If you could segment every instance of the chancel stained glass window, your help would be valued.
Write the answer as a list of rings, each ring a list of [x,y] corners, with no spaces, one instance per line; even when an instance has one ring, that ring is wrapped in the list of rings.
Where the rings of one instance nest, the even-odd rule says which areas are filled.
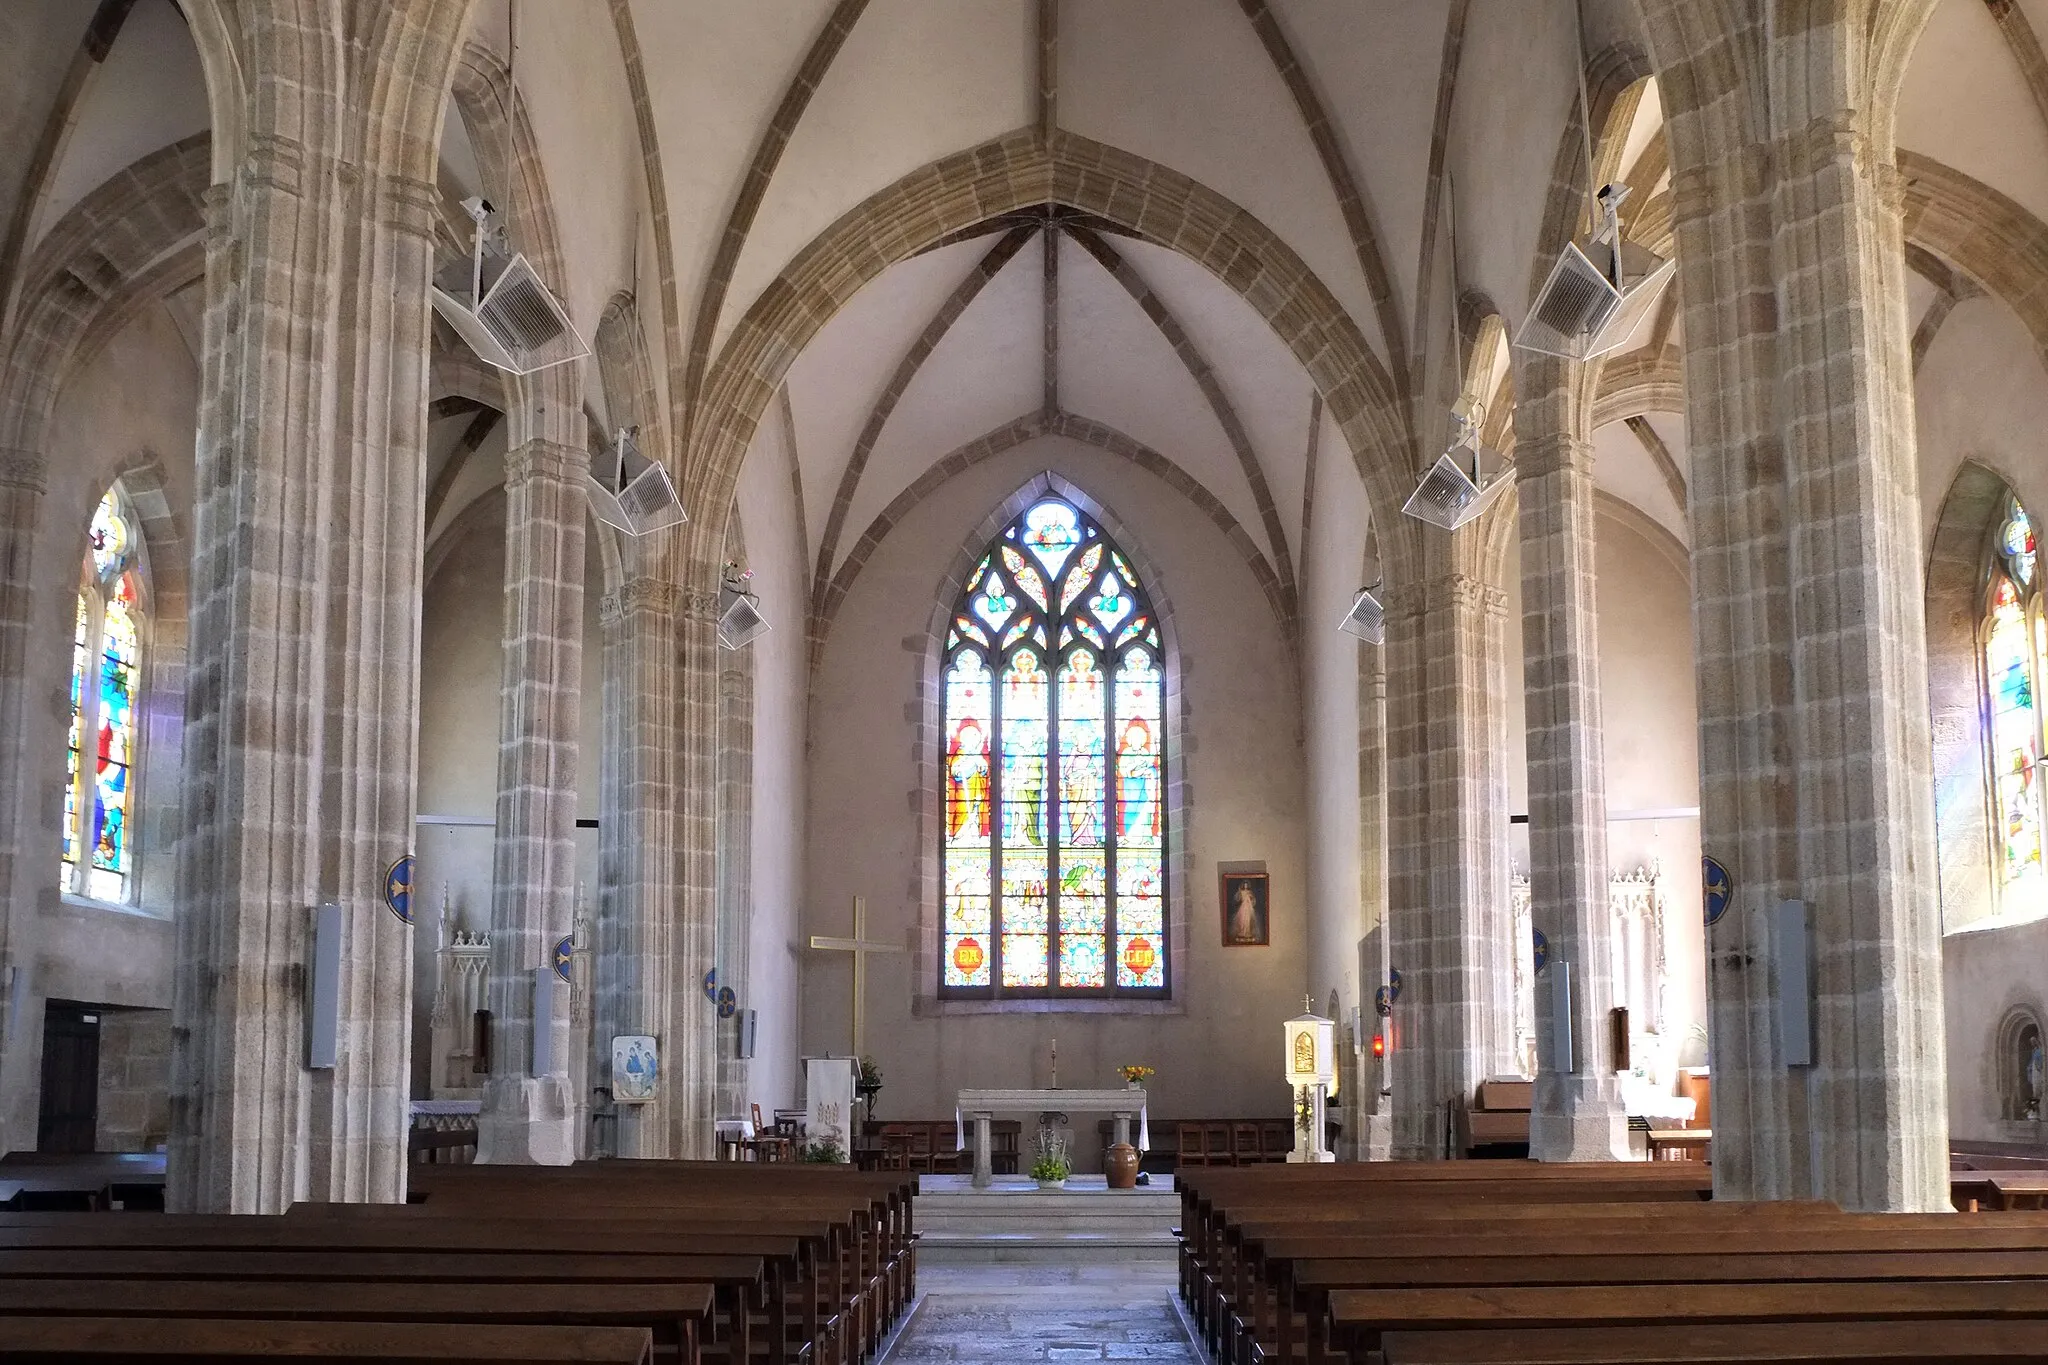
[[[1089,517],[1063,499],[1037,501],[1001,533],[971,574],[952,621],[943,658],[942,995],[983,997],[1165,995],[1170,980],[1166,937],[1165,666],[1160,625],[1129,562]]]
[[[110,490],[97,506],[90,530],[75,618],[70,691],[70,727],[63,815],[62,889],[113,903],[130,900],[134,857],[131,825],[137,741],[136,703],[140,693],[142,624],[139,542],[132,517],[117,490]]]
[[[2048,877],[2043,864],[2043,716],[2040,691],[2048,672],[2048,618],[2044,618],[2035,531],[2025,510],[2012,498],[1995,534],[1988,588],[1988,614],[1983,633],[1995,823],[1995,850],[2002,887],[2002,913],[2010,914],[2048,908]]]

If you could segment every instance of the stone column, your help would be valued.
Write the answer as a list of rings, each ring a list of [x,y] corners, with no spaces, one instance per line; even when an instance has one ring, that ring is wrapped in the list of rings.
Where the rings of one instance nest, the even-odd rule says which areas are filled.
[[[26,978],[17,986],[17,975],[32,972],[36,903],[22,882],[21,849],[28,802],[48,784],[34,779],[40,764],[31,760],[24,747],[29,642],[32,635],[32,553],[39,526],[45,482],[43,458],[31,451],[0,449],[0,771],[8,775],[0,781],[0,997],[0,1095],[24,1096],[34,1088],[31,1078],[40,1052],[40,1022],[25,1005],[17,1018],[12,1005],[16,990],[28,990]],[[30,1105],[0,1107],[0,1153],[32,1146],[36,1139],[36,1115]]]
[[[1549,938],[1552,965],[1537,984],[1538,1069],[1530,1155],[1548,1161],[1628,1159],[1627,1123],[1619,1093],[1608,1020],[1613,1001],[1613,925],[1608,900],[1608,865],[1596,596],[1596,536],[1591,443],[1583,429],[1584,366],[1524,353],[1517,381],[1515,465],[1519,508],[1532,923]],[[1569,964],[1572,1065],[1561,1066],[1550,993],[1560,987],[1559,963]],[[1516,942],[1512,951],[1527,954],[1532,945]]]
[[[571,403],[529,400],[535,407],[525,438],[508,452],[504,676],[492,896],[492,956],[488,994],[492,1018],[490,1069],[479,1124],[478,1162],[497,1164],[568,1164],[575,1158],[578,1097],[570,1092],[568,990],[552,977],[538,985],[535,970],[549,965],[552,942],[570,930],[574,919],[574,844],[580,716],[586,504],[581,482],[590,458],[581,443],[582,416]],[[542,1015],[543,989],[552,995],[548,1069],[534,1073],[535,1028]]]
[[[1356,948],[1360,955],[1360,1018],[1363,1035],[1357,1042],[1364,1054],[1358,1069],[1361,1081],[1353,1101],[1359,1117],[1355,1157],[1365,1160],[1385,1160],[1390,1155],[1392,1138],[1392,1097],[1381,1094],[1391,1060],[1371,1056],[1371,1038],[1388,1026],[1377,1013],[1375,997],[1388,969],[1389,865],[1387,789],[1387,704],[1385,648],[1365,645],[1359,653],[1359,766],[1361,919],[1365,932]]]
[[[211,191],[185,752],[186,833],[181,845],[169,1202],[183,1210],[276,1211],[299,1198],[395,1200],[403,1197],[410,975],[408,929],[385,904],[385,872],[412,844],[421,504],[434,188],[278,135],[256,138],[232,181]],[[343,913],[340,1062],[331,1072],[308,1072],[303,1051],[305,984],[314,906],[331,900]]]
[[[753,681],[751,649],[721,651],[718,843],[718,908],[716,958],[720,985],[734,988],[742,1011],[748,1007],[752,867]],[[717,1021],[715,1040],[718,1083],[716,1107],[718,1117],[745,1116],[749,1064],[737,1056],[742,1015],[729,1019]]]
[[[1497,1006],[1497,979],[1507,973],[1504,868],[1508,818],[1491,697],[1502,685],[1498,618],[1505,602],[1500,590],[1444,562],[1451,556],[1434,546],[1425,557],[1430,576],[1391,592],[1387,617],[1387,799],[1390,842],[1388,934],[1390,965],[1404,980],[1392,1020],[1393,1154],[1396,1159],[1434,1159],[1450,1154],[1457,1114],[1470,1106],[1478,1083],[1509,1063],[1511,1019]],[[1462,553],[1476,545],[1478,531],[1460,531]]]
[[[594,1084],[609,1086],[610,1037],[620,1034],[645,1034],[659,1039],[665,1059],[673,1052],[674,976],[685,968],[673,951],[675,845],[678,808],[683,798],[675,786],[678,588],[657,575],[630,577],[603,602],[606,739],[604,790],[600,815],[601,881],[597,943],[597,1017],[592,1060]],[[622,1157],[669,1157],[675,1088],[664,1083],[651,1103],[618,1106],[616,1154]]]
[[[716,798],[721,658],[715,630],[722,556],[704,545],[723,545],[710,527],[693,527],[693,551],[689,559],[678,634],[681,693],[678,732],[678,781],[682,795],[677,846],[673,951],[679,965],[672,977],[671,1029],[673,1060],[667,1067],[676,1091],[671,1105],[671,1155],[692,1159],[713,1156],[713,1126],[717,1079],[715,1013],[703,999],[700,979],[715,960],[718,899]]]
[[[1851,1209],[1944,1210],[1949,1206],[1941,963],[1931,792],[1916,463],[1898,183],[1890,125],[1905,50],[1928,5],[1886,5],[1886,20],[1845,12],[1774,30],[1740,4],[1710,14],[1686,0],[1643,0],[1644,18],[1666,80],[1686,353],[1704,848],[1733,875],[1733,903],[1708,936],[1717,1197],[1830,1198]],[[1780,900],[1804,901],[1812,919],[1813,1064],[1790,1065],[1776,1010],[1785,991],[1772,921]]]

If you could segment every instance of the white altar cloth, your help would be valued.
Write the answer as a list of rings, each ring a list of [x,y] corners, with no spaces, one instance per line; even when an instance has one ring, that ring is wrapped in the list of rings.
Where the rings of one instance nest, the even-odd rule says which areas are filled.
[[[956,1142],[960,1149],[966,1150],[965,1116],[990,1116],[999,1113],[1092,1112],[1139,1120],[1136,1147],[1141,1153],[1149,1151],[1148,1096],[1142,1088],[1091,1089],[994,1089],[960,1090],[956,1106]]]

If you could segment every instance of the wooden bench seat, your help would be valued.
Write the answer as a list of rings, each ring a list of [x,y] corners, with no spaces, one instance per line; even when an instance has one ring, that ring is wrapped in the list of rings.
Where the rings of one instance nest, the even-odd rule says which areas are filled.
[[[143,1360],[155,1365],[212,1365],[231,1360],[302,1360],[374,1362],[378,1365],[644,1365],[652,1359],[651,1334],[645,1329],[616,1327],[502,1326],[467,1324],[299,1322],[149,1318],[0,1316],[0,1359],[15,1365],[112,1365]]]
[[[447,1322],[512,1325],[617,1326],[648,1329],[657,1356],[687,1365],[699,1361],[699,1337],[712,1309],[713,1290],[708,1284],[652,1283],[353,1282],[344,1284],[320,1280],[232,1282],[102,1279],[50,1280],[0,1280],[0,1316],[46,1316],[247,1319],[280,1321]]]
[[[1926,1322],[1701,1324],[1676,1333],[1667,1327],[1592,1327],[1537,1330],[1521,1329],[1389,1333],[1382,1342],[1385,1365],[1887,1365],[1891,1362],[1941,1362],[1945,1365],[2041,1365],[2048,1357],[2039,1323],[2013,1320],[1946,1319]]]
[[[2048,1295],[2037,1281],[1888,1281],[1671,1285],[1629,1283],[1593,1286],[1491,1286],[1484,1288],[1345,1289],[1329,1296],[1332,1345],[1362,1365],[1368,1352],[1378,1352],[1385,1332],[1515,1327],[1530,1329],[1577,1326],[1689,1326],[1702,1323],[1760,1320],[1780,1322],[1872,1322],[1954,1317],[2048,1319]]]

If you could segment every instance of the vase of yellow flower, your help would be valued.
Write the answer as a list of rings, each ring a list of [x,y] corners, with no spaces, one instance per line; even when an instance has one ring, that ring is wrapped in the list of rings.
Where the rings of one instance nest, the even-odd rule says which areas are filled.
[[[1134,1089],[1140,1088],[1146,1080],[1157,1074],[1155,1069],[1149,1066],[1138,1064],[1119,1066],[1118,1071],[1125,1081],[1127,1088]]]

